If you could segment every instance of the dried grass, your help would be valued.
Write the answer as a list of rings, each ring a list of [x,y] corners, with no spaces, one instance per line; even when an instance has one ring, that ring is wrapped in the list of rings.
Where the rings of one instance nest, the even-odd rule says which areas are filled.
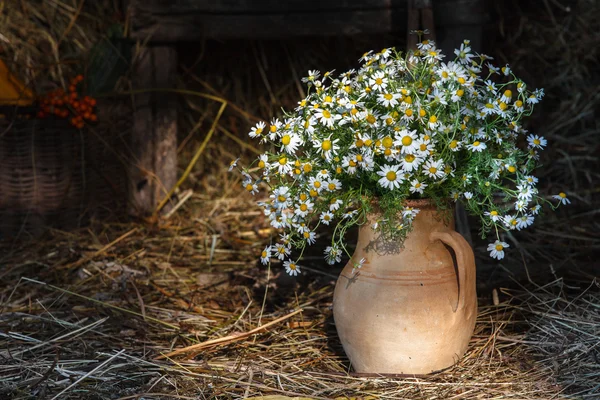
[[[0,399],[182,399],[235,398],[274,395],[326,398],[351,397],[453,399],[477,398],[504,399],[598,398],[600,304],[598,283],[589,281],[597,276],[598,222],[592,218],[598,213],[598,136],[593,114],[598,109],[597,70],[586,57],[585,51],[598,55],[593,43],[600,14],[598,8],[573,8],[572,14],[555,15],[557,1],[552,1],[534,18],[529,9],[516,12],[510,2],[501,3],[497,13],[521,29],[504,25],[505,36],[495,56],[508,59],[515,70],[528,68],[537,85],[546,87],[548,103],[530,129],[547,135],[554,143],[545,160],[549,166],[541,170],[545,193],[551,194],[567,186],[574,207],[540,221],[536,230],[508,237],[521,254],[498,264],[486,265],[484,253],[478,252],[480,306],[476,330],[465,358],[455,367],[431,376],[363,376],[352,372],[336,335],[331,312],[333,285],[340,269],[325,269],[318,263],[318,254],[307,257],[307,274],[294,281],[275,265],[271,271],[256,264],[257,255],[273,235],[251,196],[239,189],[239,180],[223,167],[238,156],[253,157],[258,150],[244,140],[249,124],[276,113],[280,106],[293,106],[301,91],[298,74],[310,68],[331,69],[331,59],[354,66],[355,55],[375,42],[320,41],[311,45],[272,43],[255,45],[235,54],[235,65],[226,58],[232,47],[210,48],[199,53],[211,55],[211,63],[201,58],[190,60],[181,76],[182,88],[228,100],[222,118],[216,118],[221,102],[196,96],[182,96],[181,126],[187,129],[179,147],[183,171],[205,138],[197,135],[215,125],[215,133],[178,191],[179,204],[163,218],[140,223],[95,221],[90,228],[72,232],[52,231],[37,241],[0,244],[0,343]],[[537,37],[558,38],[549,50]],[[69,16],[54,31],[57,36],[68,27]],[[11,38],[14,54],[27,46]],[[586,33],[590,38],[574,44],[569,35],[580,38]],[[275,67],[284,54],[288,64],[286,68]],[[75,22],[70,32],[85,30]],[[39,3],[18,1],[30,8]],[[493,290],[499,301],[491,301]]]

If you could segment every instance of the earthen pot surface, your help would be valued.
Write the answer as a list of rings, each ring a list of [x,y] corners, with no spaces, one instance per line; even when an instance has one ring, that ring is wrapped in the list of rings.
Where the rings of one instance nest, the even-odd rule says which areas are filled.
[[[407,205],[421,209],[413,222],[413,228],[402,245],[383,241],[371,226],[371,222],[376,220],[376,214],[370,216],[370,222],[360,228],[356,251],[338,279],[335,289],[333,306],[334,318],[339,337],[355,371],[361,373],[426,374],[452,366],[460,359],[466,350],[474,329],[477,307],[474,254],[470,246],[461,235],[454,230],[454,222],[451,216],[442,218],[433,204],[424,200],[411,202]],[[354,270],[354,263],[364,257],[367,262],[359,269]]]

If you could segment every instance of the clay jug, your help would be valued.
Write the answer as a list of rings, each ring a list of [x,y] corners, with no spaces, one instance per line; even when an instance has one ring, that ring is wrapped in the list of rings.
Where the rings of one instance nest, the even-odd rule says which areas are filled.
[[[383,241],[370,225],[378,215],[371,215],[368,223],[360,227],[356,250],[337,281],[334,294],[333,311],[336,328],[344,349],[356,372],[386,374],[425,374],[446,368],[456,363],[466,350],[474,329],[477,307],[474,254],[470,246],[462,236],[454,230],[454,221],[451,216],[441,217],[434,205],[426,200],[410,201],[408,205],[421,210],[413,222],[413,229],[402,244]],[[359,269],[354,269],[354,263],[364,257],[367,262]]]

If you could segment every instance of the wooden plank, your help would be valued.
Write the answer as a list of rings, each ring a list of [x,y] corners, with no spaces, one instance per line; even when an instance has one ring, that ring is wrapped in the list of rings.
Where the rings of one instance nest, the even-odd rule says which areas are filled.
[[[151,214],[157,205],[176,182],[177,174],[177,111],[172,94],[158,93],[144,93],[134,95],[134,122],[131,143],[135,163],[131,164],[128,171],[130,190],[130,213],[139,216]],[[174,87],[177,63],[177,55],[175,49],[168,46],[152,46],[142,48],[136,60],[136,70],[134,74],[134,89],[170,88]],[[169,211],[168,207],[162,211]]]
[[[294,37],[299,36],[327,36],[384,33],[404,28],[404,19],[399,24],[394,20],[396,15],[403,15],[406,9],[406,0],[376,0],[360,1],[356,0],[311,2],[301,1],[283,1],[230,2],[218,1],[210,3],[190,0],[167,3],[157,0],[144,1],[140,0],[131,0],[130,9],[133,39],[145,40],[149,38],[156,43],[182,41],[193,41],[206,38],[227,39],[252,38],[257,39]]]

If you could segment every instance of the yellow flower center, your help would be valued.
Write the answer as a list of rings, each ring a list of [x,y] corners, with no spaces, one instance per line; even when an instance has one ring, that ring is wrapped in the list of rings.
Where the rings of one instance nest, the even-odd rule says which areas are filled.
[[[320,188],[321,186],[321,182],[317,181],[314,181],[313,186],[316,188]]]
[[[305,193],[301,193],[299,197],[301,201],[305,201],[308,198],[306,194]]]
[[[370,147],[372,145],[373,141],[371,139],[367,139],[364,143],[367,147]]]
[[[462,97],[464,94],[464,90],[460,89],[459,88],[456,92],[456,94],[458,97]]]
[[[286,201],[286,197],[282,195],[279,195],[277,199],[278,199],[279,202],[284,202]]]
[[[472,145],[474,146],[472,147],[476,147],[480,146],[481,143],[479,141],[475,141]]]
[[[423,117],[427,114],[426,113],[424,109],[420,109],[419,111],[419,115],[422,117]]]
[[[259,169],[260,168],[264,168],[265,166],[265,162],[262,160],[260,160],[258,164]]]
[[[257,128],[256,130],[256,134],[258,135],[262,134],[263,130],[263,128]]]
[[[309,192],[310,196],[313,197],[317,197],[318,193],[316,190],[312,189]]]
[[[498,251],[502,251],[504,247],[502,247],[504,246],[500,244],[496,244],[495,247],[496,250]]]
[[[412,104],[412,100],[411,96],[406,96],[403,101],[407,104]]]
[[[385,121],[387,125],[391,125],[394,121],[392,118],[388,117]]]
[[[429,120],[430,123],[437,123],[437,119],[438,120],[436,116],[434,115],[432,115]]]
[[[534,144],[536,145],[540,145],[541,141],[539,139],[535,138],[533,141]]]
[[[267,253],[267,252],[263,250],[261,253],[261,257],[264,258],[266,258],[268,254]]]
[[[322,114],[324,118],[328,119],[331,118],[331,114],[328,110],[324,110]]]
[[[382,78],[376,78],[375,81],[377,85],[382,85],[383,81]]]
[[[324,140],[322,143],[321,148],[325,151],[327,151],[331,150],[332,146],[332,142],[329,140]]]
[[[489,109],[493,109],[494,108],[493,104],[489,103],[487,103],[486,102],[485,107]]]
[[[567,197],[566,193],[562,192],[560,192],[559,195],[561,198],[565,198]]]
[[[357,164],[354,160],[350,160],[349,162],[349,166],[352,167],[356,167],[357,165]]]
[[[382,140],[383,147],[384,146],[386,148],[391,148],[393,144],[393,141],[391,137],[387,136]]]
[[[327,214],[323,216],[323,219],[327,221],[329,221],[331,219],[329,215]]]
[[[460,77],[459,76],[458,81],[460,84],[465,84],[465,82],[466,82],[464,78]]]
[[[283,145],[287,146],[291,141],[291,137],[288,135],[284,135],[286,136],[283,136],[281,140]]]
[[[509,100],[512,96],[512,91],[510,90],[506,90],[504,93],[504,97],[508,98]]]
[[[355,108],[354,107],[351,111],[352,116],[353,115],[356,115],[358,112],[359,111]]]
[[[251,184],[247,184],[246,186],[246,190],[248,191],[252,191],[253,189],[253,185]]]
[[[384,98],[387,100],[391,100],[393,97],[393,95],[391,94],[384,94]]]
[[[521,108],[523,104],[521,100],[517,100],[515,103],[515,106],[520,108],[520,106]]]
[[[517,172],[516,171],[516,167],[511,165],[511,166],[508,167],[508,171],[511,173]]]
[[[390,156],[392,154],[392,150],[388,148],[387,147],[384,151],[384,155],[386,156]]]
[[[332,102],[332,97],[328,95],[327,95],[324,100],[326,102]]]
[[[453,140],[449,145],[449,146],[451,149],[455,149],[458,145],[458,141],[457,140]]]
[[[367,122],[371,124],[374,124],[376,121],[376,117],[374,115],[370,114],[368,114],[366,118]]]
[[[355,144],[357,148],[361,148],[364,144],[363,140],[359,139],[355,142]]]
[[[503,111],[507,109],[507,107],[508,107],[506,103],[502,102],[500,102],[499,106],[502,111],[503,109]]]
[[[447,77],[448,79],[449,75],[446,71],[442,71],[442,75],[441,73],[442,78],[446,79]]]
[[[408,163],[412,163],[415,159],[416,158],[415,156],[411,154],[407,154],[405,157],[405,161],[410,162]]]
[[[386,178],[390,181],[395,181],[397,177],[397,176],[396,172],[392,171],[390,171],[386,173]]]
[[[432,174],[436,174],[437,172],[437,168],[435,167],[431,167],[430,166],[429,171]]]
[[[424,143],[423,143],[419,146],[420,150],[420,151],[424,151],[427,150],[427,145]]]
[[[405,109],[405,115],[409,117],[411,117],[413,115],[413,111],[411,109],[407,109],[406,111]]]
[[[496,210],[492,210],[490,213],[490,215],[494,216],[498,216],[499,215],[497,211]]]
[[[309,173],[312,169],[312,165],[307,163],[303,167],[303,169],[305,173]]]
[[[308,207],[306,204],[301,204],[300,206],[300,210],[304,212],[305,211],[307,211]]]
[[[336,185],[333,183],[329,183],[328,185],[328,189],[332,191],[336,189]]]
[[[419,188],[423,185],[420,183],[416,183],[414,187],[417,188]]]
[[[413,140],[410,136],[404,136],[403,138],[402,136],[401,142],[403,146],[410,146],[412,144]]]
[[[356,160],[360,162],[364,161],[363,160],[363,156],[360,154],[359,153],[356,157]]]

